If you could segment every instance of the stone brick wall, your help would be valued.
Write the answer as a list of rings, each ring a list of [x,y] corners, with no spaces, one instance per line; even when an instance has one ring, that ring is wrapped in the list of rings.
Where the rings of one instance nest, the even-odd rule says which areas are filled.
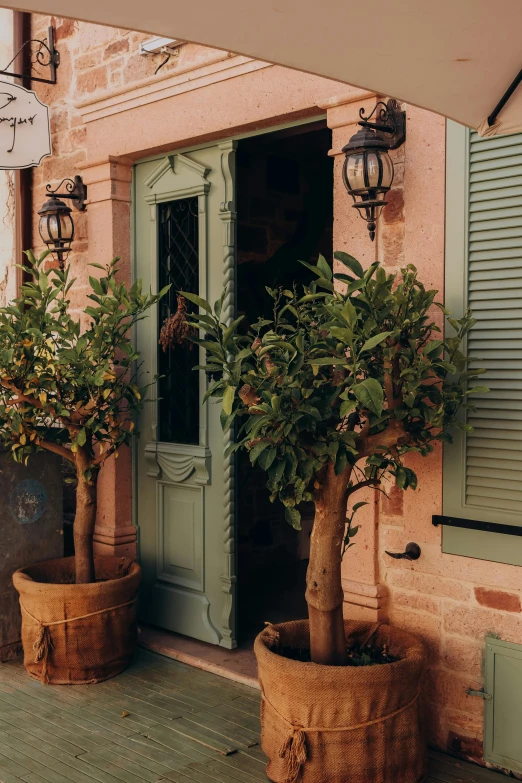
[[[406,263],[416,263],[427,286],[444,291],[445,124],[439,117],[408,106],[408,139],[405,146],[393,153],[396,166],[395,184],[379,227],[376,245],[369,243],[364,225],[355,214],[341,182],[342,146],[354,131],[359,105],[371,110],[376,98],[365,92],[307,75],[254,63],[239,64],[244,70],[194,93],[177,94],[178,85],[157,101],[145,103],[156,88],[154,72],[161,59],[141,57],[138,44],[146,35],[54,18],[61,60],[56,87],[34,86],[51,110],[53,153],[34,174],[34,212],[44,200],[44,183],[57,184],[63,176],[72,176],[85,167],[94,199],[87,214],[75,214],[76,240],[69,264],[77,281],[73,297],[79,307],[84,301],[88,259],[94,261],[130,245],[129,185],[132,160],[158,151],[226,136],[250,128],[270,127],[301,116],[317,116],[319,110],[326,112],[333,135],[334,179],[334,247],[347,250],[367,264],[378,256],[391,271]],[[448,748],[479,761],[482,757],[482,700],[466,696],[466,688],[481,688],[485,636],[492,632],[511,642],[522,643],[521,581],[519,568],[441,554],[440,530],[431,525],[431,515],[442,510],[442,460],[440,450],[424,462],[411,458],[419,476],[419,490],[405,493],[391,488],[388,497],[367,494],[371,504],[360,512],[361,532],[343,567],[347,616],[389,620],[424,637],[429,650],[429,670],[426,681],[426,702],[430,742],[443,749]],[[107,473],[105,503],[102,509],[103,541],[112,547],[111,529],[121,524],[120,543],[133,551],[133,531],[123,499],[131,488],[129,459],[123,458],[118,469],[127,469],[127,484],[112,466]],[[174,74],[201,67],[202,79],[210,79],[228,55],[188,44],[159,72]],[[384,550],[402,551],[408,541],[416,541],[422,548],[422,558],[415,563],[391,560]],[[141,90],[135,106],[109,114],[107,107],[113,99],[118,101],[133,86]],[[50,18],[34,16],[34,35],[45,35]],[[100,98],[84,125],[86,99]],[[35,216],[35,246],[39,245]]]
[[[522,645],[521,571],[518,567],[443,554],[441,550],[441,528],[432,526],[431,515],[442,513],[442,448],[426,460],[416,455],[409,458],[409,463],[419,476],[419,488],[415,492],[389,488],[386,497],[379,493],[374,499],[378,530],[377,540],[379,583],[385,587],[386,595],[383,613],[390,621],[423,637],[429,652],[429,664],[425,688],[430,740],[433,744],[481,762],[483,757],[483,699],[466,695],[466,689],[482,689],[485,642],[488,633]],[[444,121],[408,107],[408,143],[396,152],[396,179],[379,230],[379,247],[386,265],[395,268],[406,263],[415,263],[426,285],[440,290],[439,301],[444,297]],[[392,559],[384,551],[401,552],[409,541],[416,541],[422,548],[421,558],[414,562]],[[433,311],[433,317],[440,325],[440,313]],[[424,146],[418,142],[424,128]],[[422,192],[427,182],[429,191]]]
[[[98,96],[115,94],[132,86],[151,82],[156,70],[166,58],[161,54],[144,56],[140,54],[140,43],[152,37],[150,35],[84,23],[69,19],[32,15],[33,37],[45,38],[49,24],[55,27],[56,45],[61,57],[56,86],[33,83],[32,88],[50,108],[50,114],[53,155],[44,160],[42,165],[34,170],[33,190],[34,206],[33,242],[38,251],[45,249],[39,236],[37,210],[45,200],[45,184],[56,186],[62,178],[80,173],[88,158],[87,128],[82,119],[80,108],[82,101]],[[98,260],[88,254],[87,229],[87,214],[74,212],[75,240],[68,261],[73,275],[78,282],[73,291],[73,298],[80,306],[84,296],[88,262]],[[188,44],[179,48],[179,54],[171,58],[160,70],[161,77],[189,68],[197,68],[216,56],[216,51],[193,44]],[[96,151],[91,148],[89,158],[96,158]]]

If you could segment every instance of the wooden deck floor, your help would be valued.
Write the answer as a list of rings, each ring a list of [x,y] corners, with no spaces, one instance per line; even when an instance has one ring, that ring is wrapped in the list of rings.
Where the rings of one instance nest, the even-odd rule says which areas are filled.
[[[88,686],[45,686],[29,679],[19,661],[0,665],[0,783],[156,783],[163,780],[178,783],[252,783],[267,780],[264,770],[265,758],[259,746],[259,691],[145,651],[139,651],[131,667],[122,675],[105,683]],[[436,754],[432,754],[430,783],[501,783],[503,776]]]

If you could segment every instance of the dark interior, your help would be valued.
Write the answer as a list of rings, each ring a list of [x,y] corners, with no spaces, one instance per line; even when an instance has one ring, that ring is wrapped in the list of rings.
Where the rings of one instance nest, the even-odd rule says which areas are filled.
[[[333,253],[333,160],[328,154],[331,147],[331,133],[324,123],[314,123],[247,139],[239,142],[237,158],[237,207],[238,211],[237,264],[237,310],[250,324],[261,316],[270,317],[272,301],[266,292],[265,286],[290,288],[310,281],[312,274],[299,261],[315,262],[320,252],[330,263]],[[269,502],[265,472],[250,465],[248,454],[237,454],[238,495],[238,636],[241,647],[250,644],[265,623],[306,617],[305,584],[311,518],[310,512],[304,514],[302,531],[298,533],[285,522],[283,505]]]

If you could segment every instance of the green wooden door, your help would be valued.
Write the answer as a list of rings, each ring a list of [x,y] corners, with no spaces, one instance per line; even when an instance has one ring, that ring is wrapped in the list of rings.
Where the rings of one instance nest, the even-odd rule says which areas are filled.
[[[229,436],[223,436],[219,420],[220,406],[211,403],[201,404],[207,383],[204,373],[191,367],[205,362],[198,349],[178,345],[164,353],[157,340],[165,318],[176,311],[176,290],[186,289],[215,302],[227,284],[224,316],[230,321],[234,318],[235,216],[235,142],[230,141],[137,164],[134,184],[136,276],[155,291],[170,281],[172,292],[151,316],[138,324],[137,345],[152,382],[157,374],[164,376],[151,387],[150,397],[157,400],[147,404],[140,422],[136,464],[137,522],[139,529],[139,553],[144,575],[141,605],[141,619],[151,624],[228,648],[235,648],[234,458],[223,457]]]

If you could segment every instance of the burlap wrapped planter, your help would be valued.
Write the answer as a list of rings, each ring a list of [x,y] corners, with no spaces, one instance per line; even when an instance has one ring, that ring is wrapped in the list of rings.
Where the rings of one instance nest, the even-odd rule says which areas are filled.
[[[126,668],[136,644],[136,597],[141,578],[141,567],[128,559],[112,557],[95,558],[96,583],[74,585],[74,558],[64,558],[42,562],[14,572],[13,583],[19,594],[22,617],[22,638],[25,668],[32,677],[54,684],[82,684],[99,682],[113,677]]]
[[[373,638],[378,643],[386,643],[391,654],[402,658],[394,663],[360,667],[333,667],[295,661],[276,654],[277,647],[309,648],[308,621],[299,621],[269,626],[256,638],[255,648],[263,697],[261,712],[263,750],[268,757],[267,776],[275,783],[413,783],[424,780],[427,773],[427,753],[419,702],[419,689],[426,655],[422,643],[412,635],[386,625],[380,626]],[[349,641],[362,641],[373,627],[367,623],[345,622],[346,634]]]

